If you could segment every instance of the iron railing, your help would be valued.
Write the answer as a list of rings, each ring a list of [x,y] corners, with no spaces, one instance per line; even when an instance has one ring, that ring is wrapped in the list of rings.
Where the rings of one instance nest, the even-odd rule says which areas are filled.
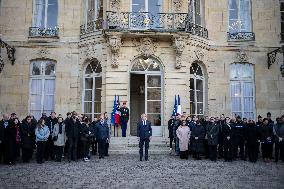
[[[108,11],[107,14],[106,21],[98,20],[80,26],[80,32],[81,36],[85,34],[91,33],[97,30],[102,29],[108,31],[131,32],[141,32],[145,31],[164,32],[183,32],[192,33],[193,35],[197,35],[201,37],[208,38],[208,30],[201,26],[192,23],[192,18],[191,14],[183,13],[163,13],[153,14],[146,12],[116,12]]]
[[[56,28],[48,28],[34,27],[30,27],[29,30],[29,36],[32,37],[58,37],[59,32],[59,28],[55,27]]]
[[[255,41],[255,34],[252,32],[238,32],[232,33],[228,32],[227,34],[228,38],[228,41],[244,42],[249,41]]]

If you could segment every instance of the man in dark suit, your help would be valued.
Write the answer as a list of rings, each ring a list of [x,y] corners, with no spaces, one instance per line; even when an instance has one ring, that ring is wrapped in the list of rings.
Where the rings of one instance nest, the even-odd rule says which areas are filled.
[[[106,143],[108,139],[109,141],[109,129],[107,123],[106,123],[104,118],[104,114],[103,113],[100,117],[100,121],[96,123],[95,130],[96,140],[98,141],[98,145],[99,159],[100,159],[104,158],[106,149]]]
[[[138,122],[137,127],[137,136],[139,139],[139,147],[140,161],[142,161],[143,155],[143,147],[145,143],[145,161],[148,161],[148,155],[149,143],[151,139],[152,135],[152,133],[151,122],[147,120],[147,116],[146,114],[142,114],[141,116],[141,120]]]

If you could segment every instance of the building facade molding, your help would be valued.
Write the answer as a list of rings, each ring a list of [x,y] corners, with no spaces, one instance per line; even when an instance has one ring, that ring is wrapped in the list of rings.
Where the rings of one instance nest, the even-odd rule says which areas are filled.
[[[175,36],[173,39],[173,46],[175,50],[176,54],[176,61],[175,65],[176,69],[180,69],[182,66],[182,54],[184,50],[186,45],[185,38],[181,36]]]
[[[108,35],[108,40],[111,51],[111,65],[113,68],[117,68],[119,65],[118,60],[119,56],[119,52],[122,44],[121,36],[117,35],[110,35],[109,37]]]
[[[175,13],[180,12],[181,12],[183,1],[184,0],[173,0],[172,4],[173,3],[174,12],[177,12]]]
[[[121,0],[111,0],[110,2],[110,6],[112,7],[110,7],[112,11],[117,12],[121,11],[120,10]]]
[[[138,53],[139,54],[145,58],[149,58],[149,57],[154,55],[156,53],[157,49],[157,45],[156,41],[152,38],[148,37],[144,37],[137,40],[138,39],[133,39],[133,43],[136,48],[136,50]]]

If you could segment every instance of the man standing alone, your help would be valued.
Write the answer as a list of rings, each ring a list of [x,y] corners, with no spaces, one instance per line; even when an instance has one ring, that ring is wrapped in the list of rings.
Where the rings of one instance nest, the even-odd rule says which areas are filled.
[[[129,119],[129,110],[126,105],[126,102],[123,102],[123,105],[121,109],[120,108],[121,114],[121,118],[120,116],[121,121],[122,137],[126,137],[127,124]]]
[[[109,138],[109,129],[107,123],[106,124],[104,114],[101,114],[100,119],[100,121],[96,123],[95,130],[96,140],[98,141],[98,145],[99,159],[100,159],[104,158],[106,150],[106,142],[108,142]]]
[[[147,115],[143,113],[141,116],[141,120],[138,122],[137,127],[137,136],[139,139],[139,147],[140,161],[142,161],[143,157],[143,147],[145,143],[145,161],[148,161],[148,155],[149,143],[151,139],[152,135],[152,133],[151,122],[147,120]]]

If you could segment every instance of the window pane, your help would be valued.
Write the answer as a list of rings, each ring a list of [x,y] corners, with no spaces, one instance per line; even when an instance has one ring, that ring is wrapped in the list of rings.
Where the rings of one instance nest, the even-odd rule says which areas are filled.
[[[30,95],[30,108],[31,112],[33,110],[41,110],[41,95]]]
[[[161,111],[161,101],[148,101],[147,104],[147,113],[160,113]]]
[[[58,5],[57,0],[48,0],[47,18],[47,28],[55,28],[57,25],[58,7]]]
[[[161,100],[161,89],[159,88],[148,88],[147,91],[147,99],[150,100]]]
[[[195,114],[195,103],[194,102],[190,102],[190,113],[191,115]]]
[[[33,94],[37,94],[41,95],[42,93],[42,80],[40,79],[32,79],[31,82],[31,86],[30,93]]]
[[[101,102],[101,89],[96,89],[95,92],[95,99],[94,97],[95,101]]]
[[[242,117],[242,113],[240,112],[232,112],[232,115],[235,117],[239,116]]]
[[[45,75],[55,76],[55,65],[52,61],[48,62],[47,60],[45,68]]]
[[[149,66],[148,71],[160,71],[160,65],[156,62],[153,60],[153,63]]]
[[[31,110],[30,112],[34,117],[37,121],[38,120],[40,119],[42,115],[41,110]],[[49,115],[48,113],[47,115]]]
[[[33,26],[36,27],[44,28],[45,26],[44,22],[45,20],[45,0],[36,0],[35,3],[35,7],[33,17]]]
[[[199,114],[203,115],[204,114],[203,111],[203,103],[197,103],[197,114]]]
[[[147,114],[147,119],[151,122],[153,126],[160,126],[161,124],[161,118],[160,114]]]
[[[250,98],[244,98],[244,111],[247,112],[253,112],[253,98],[252,97]]]
[[[155,14],[160,13],[162,5],[162,0],[149,0],[148,3],[149,10],[147,11],[153,14]]]
[[[190,101],[193,102],[195,101],[195,95],[194,97],[195,93],[194,90],[191,90],[190,93]]]
[[[85,78],[85,89],[93,89],[93,78]]]
[[[102,77],[95,77],[95,85],[96,89],[101,89],[102,87]]]
[[[253,84],[251,83],[245,82],[243,85],[244,89],[243,87],[243,96],[246,97],[252,97],[253,95]]]
[[[196,79],[196,90],[198,90],[202,92],[203,90],[203,81],[198,79]]]
[[[252,112],[244,112],[244,118],[250,119],[254,119],[254,113]]]
[[[36,61],[32,63],[32,75],[41,75],[41,62],[40,61]]]
[[[232,103],[232,112],[241,112],[242,111],[241,106],[241,98],[237,98],[233,97],[232,99],[231,97]]]
[[[145,12],[145,0],[132,0],[132,12]]]
[[[55,80],[53,79],[48,79],[46,80],[45,81],[45,91],[44,89],[45,93],[45,94],[49,94],[54,95],[55,93]]]
[[[85,90],[84,99],[84,101],[92,101],[92,90]]]
[[[232,82],[231,85],[231,97],[241,97],[241,83],[239,82]]]
[[[94,105],[94,113],[101,113],[101,102],[95,102]]]
[[[197,102],[203,102],[203,92],[197,92]]]
[[[194,88],[194,79],[192,78],[190,78],[190,89],[193,90]]]
[[[200,66],[196,63],[192,63],[191,67],[190,68],[190,74],[195,74],[201,76],[203,76],[202,70]]]
[[[54,109],[54,95],[45,95],[44,99],[44,103],[43,112],[49,111],[53,111]]]
[[[147,81],[148,87],[161,87],[161,76],[147,76]]]
[[[92,113],[92,102],[84,102],[84,113]]]
[[[195,3],[195,24],[201,25],[201,9],[200,0],[196,0],[194,1]]]

